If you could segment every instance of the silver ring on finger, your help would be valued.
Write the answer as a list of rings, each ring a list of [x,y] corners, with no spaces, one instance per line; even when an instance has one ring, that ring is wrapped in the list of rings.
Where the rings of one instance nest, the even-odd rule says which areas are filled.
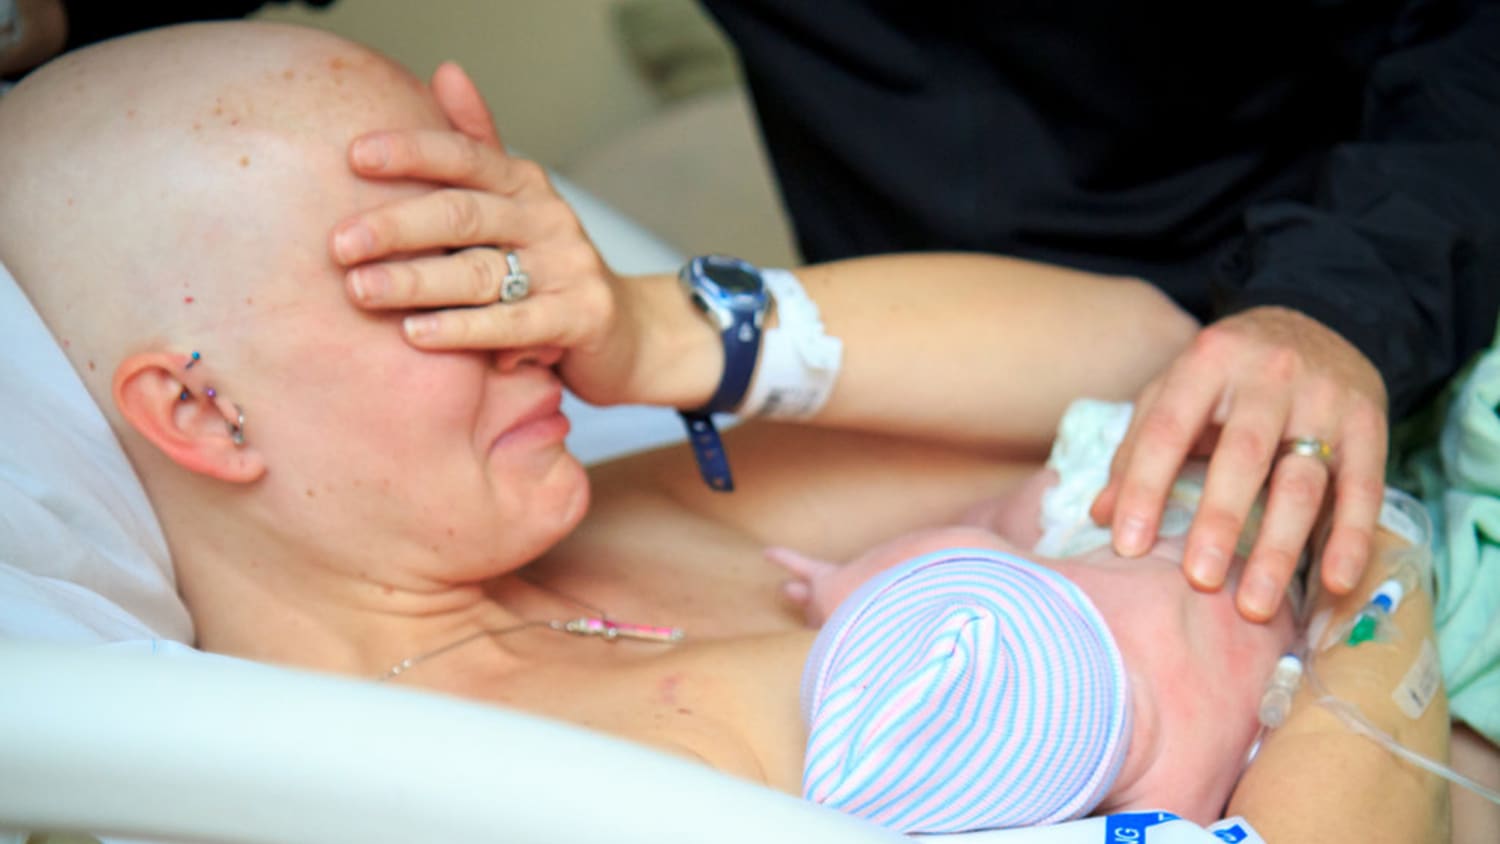
[[[1315,437],[1291,437],[1282,442],[1278,458],[1284,458],[1290,456],[1310,457],[1322,463],[1325,468],[1332,470],[1334,459],[1334,452],[1332,446],[1325,440]]]
[[[519,258],[516,252],[508,249],[504,254],[507,270],[501,281],[498,303],[510,304],[526,299],[530,291],[530,279],[528,274],[522,269]]]

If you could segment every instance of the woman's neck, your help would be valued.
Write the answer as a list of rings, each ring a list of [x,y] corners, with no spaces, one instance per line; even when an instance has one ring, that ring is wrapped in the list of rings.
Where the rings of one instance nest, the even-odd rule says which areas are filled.
[[[195,623],[198,648],[251,660],[359,676],[376,676],[400,660],[480,630],[500,628],[523,621],[529,606],[511,606],[510,601],[526,602],[528,592],[509,583],[520,579],[512,573],[483,584],[444,584],[422,579],[416,587],[402,579],[395,566],[378,561],[330,561],[300,549],[281,546],[261,532],[258,536],[235,535],[236,526],[199,517],[190,525],[174,525],[165,519],[181,592]]]

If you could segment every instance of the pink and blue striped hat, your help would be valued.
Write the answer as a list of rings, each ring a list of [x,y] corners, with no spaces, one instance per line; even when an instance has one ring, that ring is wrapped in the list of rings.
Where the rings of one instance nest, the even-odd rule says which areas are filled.
[[[803,673],[801,705],[810,732],[802,785],[806,798],[904,832],[941,833],[1054,823],[1084,815],[1101,801],[1119,773],[1129,744],[1129,690],[1121,655],[1099,611],[1075,585],[1053,571],[1021,558],[991,550],[953,549],[920,556],[872,578],[840,606],[818,637]]]

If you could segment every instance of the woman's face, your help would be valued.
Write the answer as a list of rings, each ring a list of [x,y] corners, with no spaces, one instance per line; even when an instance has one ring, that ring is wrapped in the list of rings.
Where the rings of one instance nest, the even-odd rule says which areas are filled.
[[[589,487],[581,466],[563,446],[569,423],[559,412],[562,387],[550,368],[529,364],[501,373],[488,353],[424,353],[406,344],[398,330],[399,316],[367,316],[344,302],[336,280],[328,286],[334,297],[319,296],[279,320],[284,341],[268,354],[267,369],[280,374],[263,400],[247,407],[246,437],[266,454],[268,504],[276,511],[305,515],[285,522],[288,530],[308,530],[298,541],[316,547],[323,558],[348,556],[369,561],[368,576],[380,580],[378,561],[417,560],[408,573],[444,581],[482,580],[539,556],[577,523],[586,508]]]
[[[545,551],[577,524],[588,504],[588,483],[582,467],[563,447],[568,424],[558,411],[562,385],[548,366],[527,364],[503,373],[488,352],[421,352],[405,342],[399,326],[406,313],[364,313],[345,298],[342,270],[328,258],[327,233],[348,214],[428,190],[425,186],[366,183],[348,174],[339,148],[310,170],[299,201],[285,203],[294,221],[280,230],[297,242],[283,250],[275,271],[260,268],[253,295],[235,303],[238,316],[215,337],[235,344],[235,382],[220,392],[245,406],[247,442],[263,452],[269,470],[257,485],[264,525],[319,561],[343,560],[345,569],[381,585],[418,589],[435,584],[478,581],[515,568]],[[306,166],[308,155],[300,150],[296,166]]]

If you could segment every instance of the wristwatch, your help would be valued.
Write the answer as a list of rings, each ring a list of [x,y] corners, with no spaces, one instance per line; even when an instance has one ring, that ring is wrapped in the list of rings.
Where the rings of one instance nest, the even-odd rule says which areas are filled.
[[[720,334],[724,349],[724,371],[717,389],[707,404],[694,410],[680,411],[704,481],[715,491],[733,491],[732,474],[711,414],[731,412],[741,404],[749,387],[759,353],[762,329],[770,299],[759,269],[746,261],[722,255],[705,255],[693,258],[679,271],[679,280],[692,301],[707,317]]]

